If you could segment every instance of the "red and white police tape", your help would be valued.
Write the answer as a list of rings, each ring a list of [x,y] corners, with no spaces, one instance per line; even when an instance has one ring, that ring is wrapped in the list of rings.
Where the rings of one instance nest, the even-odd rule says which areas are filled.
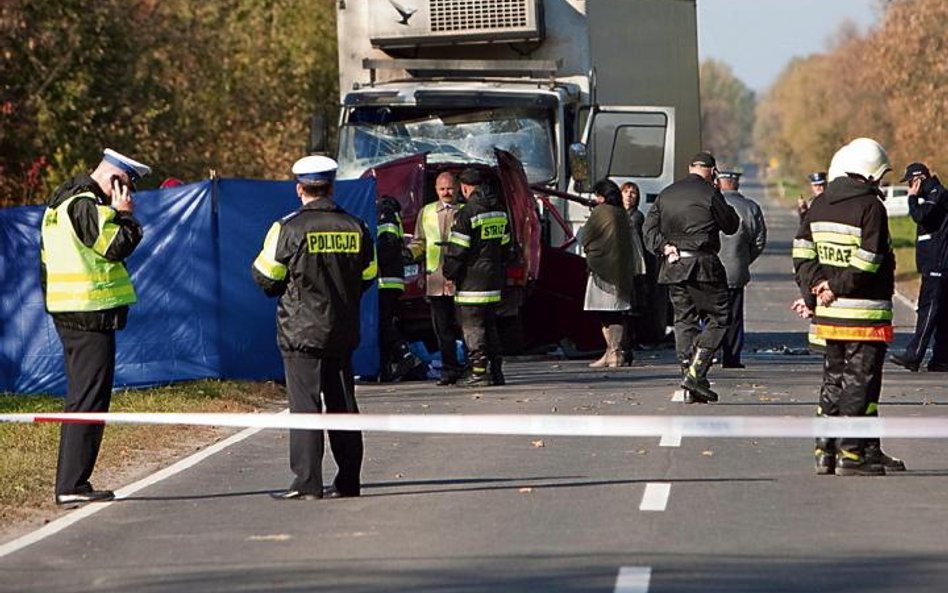
[[[683,437],[792,438],[816,437],[887,438],[948,438],[948,417],[921,418],[913,417],[764,417],[758,416],[562,415],[445,415],[303,414],[156,413],[40,413],[36,414],[0,414],[0,422],[39,423],[86,423],[191,425],[273,429],[340,430],[445,434],[637,437],[674,435]]]

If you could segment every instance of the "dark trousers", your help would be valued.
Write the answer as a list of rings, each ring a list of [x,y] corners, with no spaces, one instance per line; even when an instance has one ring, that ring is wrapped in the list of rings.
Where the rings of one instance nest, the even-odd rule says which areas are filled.
[[[923,361],[930,341],[934,338],[933,347],[933,352],[930,364],[948,365],[948,311],[941,300],[948,295],[945,285],[948,278],[923,275],[918,299],[917,312],[917,321],[914,335],[907,346],[905,352],[906,358],[919,364]]]
[[[691,359],[696,348],[705,348],[714,351],[719,347],[728,326],[729,309],[728,290],[725,283],[716,283],[687,281],[668,285],[670,299],[674,312],[674,326],[676,351],[679,361],[686,361]],[[701,318],[705,320],[705,325],[702,331],[700,323]]]
[[[464,338],[473,372],[482,373],[487,371],[487,365],[489,361],[499,359],[501,352],[501,344],[497,324],[497,303],[479,305],[463,305],[459,307]]]
[[[722,362],[724,366],[732,366],[741,364],[741,356],[744,343],[744,287],[738,288],[728,288],[729,312],[729,322],[722,341]]]
[[[458,323],[454,297],[448,296],[432,296],[428,298],[430,307],[432,323],[442,360],[442,371],[458,375],[462,372],[457,358],[456,341],[458,337],[457,327]]]
[[[872,342],[827,340],[822,387],[820,394],[820,414],[828,416],[847,416],[860,417],[877,413],[877,405],[881,393],[882,373],[887,347],[885,342]],[[866,444],[873,439],[844,438],[837,441],[839,449],[862,455]]]
[[[68,413],[77,412],[109,412],[115,365],[115,331],[84,331],[56,327],[63,346],[67,385],[64,411]],[[104,431],[104,424],[82,424],[62,423],[60,433],[60,442],[55,490],[57,494],[72,494],[92,490],[89,481],[97,459]]]
[[[286,386],[291,413],[321,413],[323,401],[327,413],[359,413],[355,397],[353,376],[349,358],[311,357],[291,356],[284,352],[283,357],[286,380]],[[322,430],[290,430],[290,466],[296,477],[291,489],[312,494],[322,494],[322,459],[324,451],[324,439]],[[333,457],[339,469],[333,484],[342,493],[359,493],[361,484],[360,478],[363,455],[362,433],[358,431],[335,431],[329,430],[329,441]]]
[[[379,326],[380,356],[383,369],[394,360],[399,346],[404,340],[397,323],[396,306],[404,291],[392,289],[382,289],[378,290],[379,298]]]

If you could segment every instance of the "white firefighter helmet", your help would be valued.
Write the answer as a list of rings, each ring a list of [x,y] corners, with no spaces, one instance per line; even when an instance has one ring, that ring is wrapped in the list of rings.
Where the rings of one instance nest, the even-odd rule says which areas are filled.
[[[891,170],[891,165],[887,152],[878,142],[869,138],[857,138],[839,149],[834,155],[831,161],[828,174],[830,180],[850,174],[858,175],[870,182],[879,182],[884,174]]]

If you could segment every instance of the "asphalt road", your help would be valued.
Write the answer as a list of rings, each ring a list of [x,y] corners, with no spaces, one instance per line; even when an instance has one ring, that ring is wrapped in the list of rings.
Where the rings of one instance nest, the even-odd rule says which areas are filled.
[[[650,438],[493,437],[367,434],[362,498],[278,503],[266,495],[290,484],[286,434],[264,430],[175,475],[119,501],[49,537],[0,558],[0,592],[190,592],[203,591],[278,592],[505,591],[662,593],[709,592],[865,593],[948,590],[947,526],[948,442],[898,439],[885,443],[887,451],[906,460],[909,472],[877,478],[844,478],[814,475],[810,442],[802,439],[683,439],[680,443]],[[475,391],[422,384],[358,387],[361,408],[370,413],[516,413],[812,416],[821,369],[819,357],[782,353],[804,345],[805,325],[786,309],[796,292],[790,277],[789,253],[794,214],[764,204],[772,237],[748,290],[748,369],[712,371],[722,403],[691,406],[671,401],[678,375],[670,352],[643,352],[633,367],[609,371],[588,370],[584,361],[527,361],[508,364],[509,386]],[[930,417],[947,415],[948,394],[941,374],[913,374],[891,366],[886,369],[882,415]],[[914,321],[907,307],[896,318],[903,331]],[[326,461],[327,482],[334,468]]]

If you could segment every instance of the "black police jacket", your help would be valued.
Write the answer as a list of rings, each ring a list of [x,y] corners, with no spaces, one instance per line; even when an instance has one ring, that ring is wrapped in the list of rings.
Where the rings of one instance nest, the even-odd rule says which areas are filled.
[[[666,188],[661,192],[647,214],[643,228],[646,247],[658,257],[661,263],[658,280],[662,284],[673,284],[687,281],[712,282],[726,282],[726,272],[717,254],[720,247],[719,232],[729,236],[738,230],[740,222],[739,216],[718,190],[699,175],[690,174]],[[683,256],[676,262],[669,262],[663,253],[665,245],[675,245]]]
[[[908,196],[909,214],[917,225],[916,262],[918,271],[924,275],[938,274],[948,272],[948,191],[935,176],[923,180],[919,194]]]
[[[76,235],[83,244],[90,248],[97,243],[100,233],[97,205],[110,205],[111,201],[92,177],[83,173],[67,181],[55,189],[45,202],[47,208],[55,209],[68,199],[80,193],[92,193],[96,198],[78,198],[70,204],[68,211],[69,217]],[[51,313],[55,324],[64,328],[85,331],[107,331],[125,329],[128,313],[128,305],[97,311],[67,312]],[[117,212],[111,222],[118,226],[118,231],[103,255],[107,259],[114,261],[123,261],[131,255],[143,238],[142,227],[132,214],[125,212]],[[40,277],[42,289],[45,297],[46,283],[46,270],[41,261]]]
[[[269,296],[279,296],[276,319],[278,345],[284,355],[349,356],[360,341],[360,296],[371,284],[377,272],[371,233],[359,218],[346,213],[327,197],[309,203],[272,225],[260,253],[253,264],[253,277]]]
[[[456,286],[455,302],[460,305],[482,305],[500,302],[502,290],[506,282],[506,267],[511,239],[508,215],[501,201],[488,189],[480,187],[469,196],[467,205],[456,214],[444,260],[443,269],[446,278],[455,282]]]

